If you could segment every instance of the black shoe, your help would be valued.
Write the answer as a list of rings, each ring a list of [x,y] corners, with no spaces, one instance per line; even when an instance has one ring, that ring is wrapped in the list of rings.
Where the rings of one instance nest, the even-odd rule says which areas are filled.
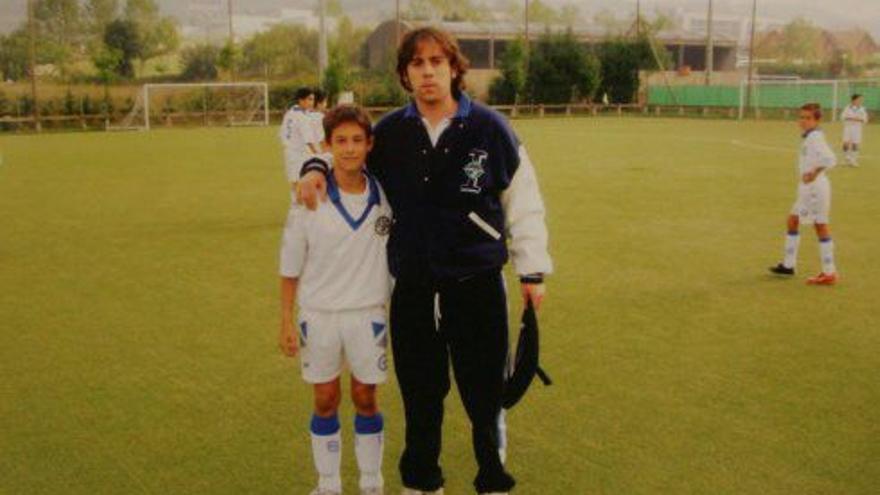
[[[773,273],[780,275],[795,275],[795,269],[784,266],[782,263],[779,263],[775,266],[768,269]]]

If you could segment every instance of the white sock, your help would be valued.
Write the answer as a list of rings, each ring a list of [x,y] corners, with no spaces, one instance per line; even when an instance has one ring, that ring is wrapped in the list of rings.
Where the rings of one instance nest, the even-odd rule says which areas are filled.
[[[797,261],[797,259],[800,237],[797,232],[790,232],[786,234],[785,243],[785,248],[783,264],[786,268],[795,268]]]
[[[820,246],[820,252],[822,267],[822,272],[826,274],[831,274],[836,273],[836,269],[834,261],[834,244],[832,238],[827,238],[829,239],[820,240],[819,244]]]
[[[502,409],[498,418],[498,435],[499,455],[501,463],[505,465],[507,454],[507,435],[506,414],[504,409]]]
[[[341,492],[341,478],[340,474],[341,454],[341,441],[340,426],[337,414],[325,419],[314,414],[311,421],[311,438],[314,463],[319,476],[319,485],[321,489]]]
[[[384,420],[381,412],[369,417],[357,415],[355,419],[355,452],[360,472],[360,481],[359,485],[361,489],[381,487],[385,484],[381,472],[384,442]]]

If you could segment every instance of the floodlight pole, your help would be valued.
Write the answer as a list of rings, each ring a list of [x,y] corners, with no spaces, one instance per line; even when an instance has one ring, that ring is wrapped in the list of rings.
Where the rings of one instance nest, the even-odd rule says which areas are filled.
[[[235,42],[233,20],[233,0],[227,0],[228,14],[228,45],[230,60],[230,76],[233,83],[236,79]]]
[[[319,25],[320,29],[318,70],[319,72],[318,76],[319,84],[323,83],[324,74],[328,65],[328,52],[327,41],[326,18],[326,0],[319,0],[320,8]]]
[[[396,0],[396,16],[395,14],[396,19],[395,32],[395,47],[399,46],[401,38],[401,9],[400,0]]]
[[[752,16],[750,38],[748,69],[747,89],[745,97],[745,108],[747,111],[751,104],[754,68],[754,52],[755,44],[756,22],[757,0],[753,0]]]
[[[707,37],[705,63],[705,83],[707,86],[711,84],[712,75],[714,68],[714,50],[713,27],[713,0],[708,0],[707,27]]]
[[[530,45],[529,22],[529,0],[525,0],[524,13],[524,27],[525,41],[526,61],[527,65],[530,57]]]
[[[637,39],[641,39],[641,11],[640,0],[637,0],[636,5],[636,29]]]
[[[28,10],[29,58],[32,104],[33,104],[32,113],[36,132],[41,132],[41,126],[37,90],[36,61],[36,39],[37,35],[36,31],[35,10],[34,0],[28,0],[27,6]]]

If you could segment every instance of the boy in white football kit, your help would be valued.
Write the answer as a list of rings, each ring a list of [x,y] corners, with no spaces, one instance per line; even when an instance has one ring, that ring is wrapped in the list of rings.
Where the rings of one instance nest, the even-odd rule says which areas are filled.
[[[843,123],[843,149],[848,165],[853,167],[858,166],[858,157],[862,141],[863,127],[868,123],[868,114],[863,105],[863,99],[862,95],[856,94],[852,96],[850,105],[845,108],[841,116]]]
[[[360,473],[360,494],[379,495],[383,493],[382,463],[384,422],[376,401],[376,386],[386,380],[387,370],[386,352],[387,338],[386,308],[391,284],[385,245],[391,225],[391,209],[378,181],[365,173],[364,164],[372,143],[372,131],[369,116],[359,107],[347,105],[330,110],[324,121],[327,145],[333,155],[334,165],[328,184],[329,201],[321,204],[314,212],[293,204],[285,226],[280,256],[281,262],[282,322],[279,344],[285,354],[292,357],[300,350],[302,375],[305,381],[314,384],[315,408],[310,425],[314,461],[320,480],[312,495],[336,495],[342,492],[340,473],[341,449],[340,426],[337,411],[341,396],[340,377],[345,360],[351,372],[351,395],[357,414],[355,420],[355,451]],[[298,302],[299,314],[295,325],[293,317],[293,300]]]
[[[799,170],[800,180],[797,198],[788,217],[784,257],[783,261],[770,269],[774,274],[794,276],[800,239],[799,234],[799,224],[801,219],[810,220],[814,222],[819,241],[822,270],[820,274],[807,280],[808,285],[833,285],[838,281],[838,277],[834,261],[834,246],[830,231],[831,182],[826,175],[826,171],[836,166],[836,158],[819,126],[822,114],[820,104],[810,103],[800,108],[799,125],[804,133],[799,158]]]
[[[314,106],[315,99],[313,90],[308,88],[299,88],[295,94],[296,104],[285,113],[279,132],[279,136],[284,152],[285,173],[289,183],[293,184],[298,180],[301,164],[310,156],[320,152],[319,142],[320,138],[316,135],[314,121],[310,116],[312,110]]]

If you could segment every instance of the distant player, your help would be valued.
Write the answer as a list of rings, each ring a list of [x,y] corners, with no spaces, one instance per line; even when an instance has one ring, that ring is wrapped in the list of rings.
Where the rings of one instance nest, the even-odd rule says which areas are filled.
[[[848,165],[854,167],[858,166],[858,157],[861,145],[863,132],[863,127],[868,123],[868,114],[863,105],[863,99],[862,95],[854,94],[851,99],[851,104],[846,107],[841,116],[844,125],[843,138],[843,150]]]
[[[769,269],[772,273],[783,275],[794,275],[799,245],[799,223],[801,219],[811,219],[814,223],[819,241],[822,270],[820,274],[807,280],[808,284],[821,285],[834,285],[839,278],[834,264],[833,243],[830,232],[829,220],[831,201],[831,184],[825,172],[836,165],[836,157],[827,143],[823,132],[819,127],[822,115],[820,104],[810,103],[801,107],[799,118],[799,125],[804,134],[800,150],[799,163],[800,180],[797,199],[788,218],[787,225],[788,230],[785,242],[784,261]]]
[[[319,146],[321,146],[324,140],[323,119],[325,110],[326,112],[328,101],[328,95],[322,88],[314,88],[314,108],[309,114],[312,121],[314,135]],[[323,149],[318,151],[324,151]]]
[[[295,94],[295,105],[288,110],[284,116],[279,135],[284,151],[285,170],[288,181],[292,184],[298,181],[301,163],[310,156],[320,152],[319,139],[315,132],[313,121],[309,116],[314,106],[315,98],[313,89],[307,88],[299,88]]]
[[[359,107],[348,105],[332,109],[324,119],[324,128],[334,165],[328,177],[328,194],[331,201],[320,204],[314,212],[293,204],[285,226],[281,252],[281,286],[282,320],[279,344],[285,355],[293,357],[301,347],[301,368],[304,381],[314,384],[315,409],[310,425],[314,462],[319,475],[319,483],[312,495],[341,494],[340,466],[342,447],[337,409],[341,398],[340,376],[345,360],[351,372],[351,395],[357,414],[354,422],[356,459],[360,470],[360,494],[380,495],[384,492],[381,470],[383,447],[383,418],[377,406],[376,386],[386,380],[386,347],[387,343],[386,306],[390,293],[390,278],[386,254],[386,240],[392,224],[390,206],[378,182],[366,173],[364,163],[372,145],[372,131],[368,115]],[[293,320],[293,300],[298,302],[298,337]]]

